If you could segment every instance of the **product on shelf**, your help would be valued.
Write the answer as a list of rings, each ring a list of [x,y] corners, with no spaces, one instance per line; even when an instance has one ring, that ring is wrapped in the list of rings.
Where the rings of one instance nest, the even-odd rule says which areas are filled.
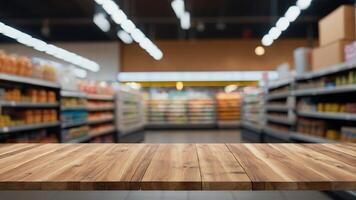
[[[69,141],[74,139],[83,137],[88,135],[89,131],[89,127],[87,126],[78,126],[80,127],[76,127],[68,129],[62,130],[63,137],[64,141],[68,142]]]
[[[243,98],[242,103],[243,101],[242,112],[242,119],[244,122],[251,123],[258,126],[258,127],[262,127],[264,124],[265,119],[263,106],[264,108],[264,93],[262,88],[256,87],[245,87],[243,91]]]
[[[57,102],[56,97],[56,95],[54,91],[43,89],[24,89],[22,90],[18,88],[7,88],[5,89],[1,88],[0,91],[0,100],[7,101],[21,102],[32,103],[53,103]]]
[[[3,142],[6,143],[58,143],[59,141],[57,135],[52,132],[45,130],[35,130],[37,131],[32,131],[28,132],[25,134],[13,134],[9,137],[4,140]]]
[[[92,136],[100,136],[100,135],[109,133],[109,132],[114,130],[115,128],[116,127],[112,124],[98,124],[100,125],[91,126],[90,128],[89,135]]]
[[[330,102],[321,102],[313,101],[312,99],[308,98],[302,98],[298,103],[297,107],[299,111],[307,111],[326,112],[345,113],[356,113],[356,103],[350,103]]]
[[[69,97],[62,97],[61,102],[61,106],[64,107],[85,107],[87,103],[87,100],[83,98]]]
[[[0,127],[9,127],[13,126],[30,125],[34,124],[47,123],[54,122],[58,121],[57,116],[57,110],[53,109],[37,109],[15,110],[11,109],[9,110],[3,111],[3,113],[0,117]]]
[[[32,62],[29,58],[22,56],[11,55],[7,54],[3,51],[0,51],[0,73],[11,74],[19,76],[30,77],[32,77],[50,81],[56,81],[56,72],[55,68],[47,64],[41,65],[35,62]]]
[[[114,117],[114,116],[113,112],[90,112],[88,115],[88,120],[91,121],[99,120],[104,119],[110,119]]]
[[[219,121],[239,121],[240,119],[241,98],[241,95],[238,93],[225,93],[221,92],[216,94],[217,108],[216,106],[217,112],[217,117]]]
[[[61,119],[62,123],[69,124],[75,123],[79,123],[86,122],[88,118],[88,115],[86,111],[84,110],[66,110],[61,112]]]
[[[87,105],[88,108],[109,108],[114,106],[114,103],[110,101],[106,101],[92,100],[88,100],[86,105]]]
[[[343,142],[351,142],[356,143],[356,127],[342,127],[341,130],[341,135],[340,140]]]
[[[109,96],[113,96],[115,92],[115,90],[113,86],[106,82],[102,81],[92,81],[82,80],[78,82],[78,84],[79,90],[88,94],[105,95]]]

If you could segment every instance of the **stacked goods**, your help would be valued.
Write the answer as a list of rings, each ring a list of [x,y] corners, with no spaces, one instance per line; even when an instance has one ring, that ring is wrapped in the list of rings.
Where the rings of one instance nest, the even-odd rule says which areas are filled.
[[[230,121],[238,122],[240,119],[241,98],[241,95],[238,93],[222,93],[222,92],[216,94],[217,108],[217,113],[218,117],[217,117],[219,122]]]
[[[61,112],[61,119],[62,123],[66,124],[81,123],[86,122],[88,117],[88,115],[86,111],[84,110],[66,110]]]
[[[356,113],[356,103],[350,103],[330,102],[322,102],[312,101],[312,100],[308,98],[304,98],[299,101],[297,107],[299,111],[308,111],[325,112],[344,113]]]
[[[61,102],[61,106],[64,108],[74,108],[85,107],[86,103],[87,105],[87,100],[83,98],[71,97],[62,97]]]
[[[346,72],[337,73],[337,74],[310,80],[306,82],[302,82],[297,84],[297,89],[305,89],[324,88],[331,88],[343,86],[356,84],[356,70],[350,70]]]
[[[323,120],[310,119],[304,118],[300,118],[299,120],[298,118],[297,132],[304,134],[325,138],[332,140],[339,140],[341,135],[339,130],[334,128],[330,128],[327,126],[327,122]]]
[[[55,103],[56,101],[56,95],[54,91],[52,91],[44,89],[26,89],[12,88],[2,89],[1,87],[0,92],[0,100],[7,101],[21,102],[34,103]]]
[[[70,129],[66,129],[62,131],[64,141],[69,141],[74,139],[83,137],[87,136],[89,131],[89,127],[87,126],[78,126],[80,127],[75,127]]]
[[[3,141],[6,143],[57,143],[59,142],[57,137],[56,134],[49,132],[45,130],[35,130],[37,131],[33,131],[26,133],[28,134],[14,134],[5,140]]]
[[[92,100],[88,100],[86,104],[88,106],[86,107],[90,109],[101,108],[112,108],[114,107],[114,103],[112,101],[108,101]]]
[[[55,68],[51,66],[46,64],[44,65],[40,65],[33,63],[30,59],[26,57],[13,55],[9,55],[2,51],[0,51],[0,73],[10,74],[20,76],[37,78],[50,81],[56,81],[56,72]]]
[[[338,8],[323,19],[319,21],[319,41],[320,47],[313,50],[312,55],[312,70],[315,71],[326,67],[335,64],[341,63],[345,61],[345,57],[344,52],[345,46],[355,39],[355,16],[354,7],[351,5],[348,6],[344,5]]]
[[[113,112],[92,112],[88,114],[88,120],[91,121],[103,120],[108,119],[113,119],[114,115]]]
[[[190,99],[188,102],[188,109],[189,123],[196,124],[207,124],[207,123],[211,124],[215,123],[215,104],[214,100],[210,99]]]
[[[108,83],[101,81],[103,82],[95,81],[90,81],[80,80],[82,81],[78,81],[78,84],[79,90],[85,93],[90,94],[100,95],[107,96],[113,96],[115,92],[115,90],[113,86],[108,84]]]
[[[112,133],[112,132],[115,128],[113,124],[98,124],[100,125],[91,126],[90,128],[89,135],[93,137],[102,135],[108,133]]]
[[[2,115],[0,115],[0,127],[8,127],[25,125],[29,125],[54,122],[58,121],[57,116],[57,110],[53,109],[37,109],[15,110],[9,109],[5,111],[4,110]]]
[[[264,108],[263,110],[264,104],[264,100],[263,96],[264,92],[261,88],[251,87],[246,87],[244,90],[243,97],[243,101],[242,118],[244,122],[249,123],[255,124],[261,127],[264,125]]]
[[[167,103],[169,101],[165,100],[151,99],[153,100],[148,100],[148,119],[149,123],[155,124],[164,123],[165,121],[165,114]]]
[[[354,127],[342,127],[341,130],[341,135],[340,140],[343,142],[351,142],[356,143],[356,128]]]
[[[181,100],[170,100],[170,101],[166,108],[166,112],[165,113],[167,122],[171,124],[184,124],[188,123],[187,103],[187,100],[183,99]]]

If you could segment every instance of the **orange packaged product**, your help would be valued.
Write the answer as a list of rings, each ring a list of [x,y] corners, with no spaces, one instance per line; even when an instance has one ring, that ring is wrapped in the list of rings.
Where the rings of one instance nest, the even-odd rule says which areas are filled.
[[[28,124],[34,124],[34,118],[33,111],[31,110],[26,110],[25,113],[25,123]]]
[[[48,92],[47,93],[47,99],[49,103],[55,103],[56,101],[56,97],[55,92],[51,91],[50,91]]]
[[[18,66],[17,59],[14,55],[10,55],[12,56],[9,56],[9,60],[8,73],[12,74],[16,74],[17,70],[18,72]]]
[[[46,103],[47,101],[47,94],[46,90],[41,90],[36,94],[38,95],[37,99],[39,103]]]
[[[30,89],[29,91],[29,95],[28,93],[30,100],[30,102],[35,103],[39,102],[38,101],[38,93],[37,95],[38,91],[34,89]]]
[[[37,123],[41,123],[42,121],[42,111],[40,110],[35,110],[34,113],[35,113],[34,116],[34,122]]]

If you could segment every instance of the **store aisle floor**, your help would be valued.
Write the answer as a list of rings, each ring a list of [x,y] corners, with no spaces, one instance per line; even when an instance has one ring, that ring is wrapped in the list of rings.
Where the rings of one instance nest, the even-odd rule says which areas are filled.
[[[159,130],[155,131],[146,131],[145,138],[145,143],[238,143],[243,142],[241,139],[241,135],[239,130],[178,130],[180,131],[174,130],[168,130],[164,131]]]

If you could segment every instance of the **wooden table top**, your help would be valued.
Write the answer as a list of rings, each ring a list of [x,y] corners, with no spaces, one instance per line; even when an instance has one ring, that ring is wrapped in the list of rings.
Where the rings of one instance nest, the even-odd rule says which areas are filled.
[[[0,148],[0,190],[356,190],[356,144],[2,144]]]

